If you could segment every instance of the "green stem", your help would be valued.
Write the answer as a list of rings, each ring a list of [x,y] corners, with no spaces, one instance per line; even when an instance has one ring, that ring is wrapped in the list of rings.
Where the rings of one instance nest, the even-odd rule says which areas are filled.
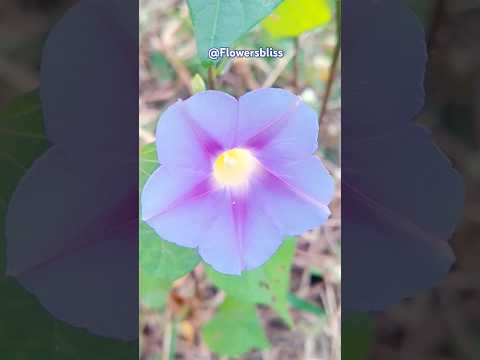
[[[341,39],[342,35],[341,31],[342,7],[341,0],[336,0],[336,26],[337,40],[331,64],[329,71],[329,75],[326,86],[325,92],[322,100],[321,111],[319,118],[319,124],[321,124],[325,115],[332,90],[336,74],[336,71],[340,57],[341,49]]]

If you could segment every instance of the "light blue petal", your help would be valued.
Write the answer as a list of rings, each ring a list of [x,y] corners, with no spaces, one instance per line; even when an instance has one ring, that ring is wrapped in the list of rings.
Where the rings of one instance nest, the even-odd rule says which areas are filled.
[[[178,169],[172,170],[166,166],[162,166],[150,176],[144,187],[141,200],[142,208],[142,218],[164,239],[182,246],[191,247],[196,247],[210,221],[216,214],[215,197],[210,196],[214,191],[210,184],[209,177],[191,171]]]
[[[246,144],[260,152],[264,151],[279,158],[288,159],[294,159],[311,155],[317,148],[318,123],[316,114],[311,108],[302,102],[300,98],[285,90],[273,88],[267,88],[250,92],[242,96],[239,101],[240,106],[239,113],[239,124],[237,138],[238,144]]]

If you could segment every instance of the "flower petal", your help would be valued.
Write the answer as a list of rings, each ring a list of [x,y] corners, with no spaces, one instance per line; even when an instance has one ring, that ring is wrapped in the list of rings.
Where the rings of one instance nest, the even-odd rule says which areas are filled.
[[[96,162],[81,160],[59,146],[54,146],[36,161],[19,183],[11,199],[6,217],[7,271],[38,297],[48,311],[73,325],[85,327],[96,334],[131,339],[137,336],[133,325],[135,318],[129,317],[132,308],[137,306],[137,297],[128,290],[137,287],[138,277],[130,271],[138,261],[138,251],[136,218],[138,206],[137,184],[135,180],[121,175],[135,171],[136,164],[107,161],[110,157],[97,154]],[[122,278],[121,283],[111,283],[111,278]],[[112,248],[115,254],[112,258]]]
[[[389,137],[381,137],[360,143],[355,147],[349,146],[343,154],[343,164],[350,164],[343,172],[343,196],[342,271],[344,275],[343,289],[344,308],[352,310],[379,310],[437,284],[448,271],[455,259],[447,241],[461,217],[463,205],[463,189],[461,177],[451,166],[446,158],[434,145],[427,132],[417,125],[411,125]]]
[[[85,328],[97,335],[110,337],[125,340],[132,340],[138,338],[138,329],[135,325],[138,321],[138,316],[132,309],[138,307],[138,295],[130,290],[138,288],[138,273],[132,270],[138,267],[138,242],[131,240],[138,236],[138,227],[136,222],[126,227],[103,233],[93,246],[83,247],[66,257],[62,257],[53,262],[49,262],[33,271],[16,276],[17,280],[29,291],[35,294],[40,302],[53,316],[74,326]],[[120,281],[111,281],[116,278]]]
[[[327,206],[333,197],[334,191],[334,181],[318,158],[312,155],[309,159],[289,163],[273,160],[262,163],[266,172],[264,177],[259,181],[254,197],[262,203],[267,214],[281,228],[284,235],[298,235],[325,222],[330,215],[330,211]]]
[[[240,275],[243,269],[242,250],[240,246],[235,220],[232,208],[232,199],[230,194],[226,189],[215,194],[215,206],[214,210],[216,215],[208,228],[204,229],[198,251],[203,260],[209,264],[217,271],[225,274]]]
[[[317,117],[314,111],[296,96],[285,90],[273,88],[267,88],[250,92],[242,96],[239,101],[239,119],[237,143],[255,149],[259,152],[264,151],[284,159],[295,159],[310,155],[316,150],[318,129]]]
[[[252,194],[234,194],[226,190],[217,198],[216,203],[217,216],[209,229],[204,233],[204,237],[199,245],[199,255],[217,271],[227,274],[238,275],[245,270],[255,268],[266,262],[275,252],[281,244],[283,235],[278,227],[264,213]]]
[[[375,202],[388,209],[398,218],[406,218],[415,223],[421,229],[440,239],[446,239],[451,235],[461,215],[463,206],[463,186],[461,177],[452,167],[448,160],[433,143],[429,133],[423,128],[417,125],[409,125],[401,132],[396,132],[394,135],[362,142],[355,146],[349,145],[342,154],[344,167],[343,176],[344,189],[350,191],[344,195],[349,196],[352,189],[362,194],[371,201]]]
[[[142,194],[142,219],[146,222],[164,239],[182,246],[191,247],[196,247],[200,238],[203,236],[204,230],[209,224],[216,213],[215,197],[210,196],[215,192],[211,178],[200,173],[180,169],[172,170],[166,166],[160,166],[150,177],[144,187]]]
[[[179,101],[168,108],[162,115],[159,120],[156,133],[158,158],[160,163],[164,165],[186,167],[197,169],[209,170],[213,158],[217,156],[222,150],[232,145],[234,131],[236,126],[238,107],[236,99],[227,94],[217,91],[206,91],[197,94],[184,101]]]
[[[402,1],[350,1],[342,15],[345,28],[342,32],[342,123],[342,135],[345,139],[360,140],[367,137],[374,137],[388,133],[394,133],[397,127],[403,127],[406,121],[411,121],[423,105],[424,93],[423,82],[426,59],[426,53],[423,28],[413,13]]]
[[[208,153],[205,150],[202,143],[196,136],[187,119],[185,119],[183,101],[179,100],[168,108],[161,116],[158,122],[156,133],[157,156],[160,164],[168,166],[174,166],[182,168],[189,168],[198,171],[207,171],[211,165]]]
[[[225,92],[209,90],[195,94],[184,102],[187,115],[218,144],[224,149],[232,147],[238,120],[238,100]]]
[[[256,268],[266,262],[275,252],[281,244],[285,235],[297,235],[322,224],[331,215],[327,206],[333,195],[333,181],[317,157],[312,157],[306,160],[284,164],[278,161],[269,163],[273,170],[264,166],[255,177],[247,190],[238,192],[225,190],[223,198],[215,201],[217,216],[211,227],[204,234],[205,236],[199,244],[199,252],[203,259],[219,272],[238,275],[244,270]]]
[[[53,142],[71,147],[72,151],[84,152],[90,149],[119,150],[134,153],[138,150],[138,144],[129,140],[138,127],[137,121],[131,121],[138,118],[138,101],[134,95],[138,92],[138,57],[133,55],[137,53],[137,24],[128,14],[135,10],[135,4],[119,0],[100,1],[83,0],[70,9],[49,34],[42,56],[40,89],[47,137]],[[88,146],[84,143],[88,138]]]
[[[254,193],[249,199],[248,216],[245,222],[243,249],[243,270],[253,269],[263,265],[266,261],[270,259],[282,243],[285,234],[272,218],[267,215],[261,203],[259,203]]]
[[[422,236],[417,232],[410,231],[400,220],[392,218],[388,221],[384,221],[378,211],[367,205],[361,200],[348,195],[343,197],[343,207],[348,212],[343,216],[342,225],[342,279],[342,306],[345,311],[374,311],[383,310],[388,306],[399,303],[402,299],[413,296],[420,292],[428,289],[441,281],[449,271],[455,259],[453,252],[446,241]]]

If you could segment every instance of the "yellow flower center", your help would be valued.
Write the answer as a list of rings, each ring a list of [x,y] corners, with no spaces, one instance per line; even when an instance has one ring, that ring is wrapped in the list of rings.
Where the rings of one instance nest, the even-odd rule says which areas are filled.
[[[213,166],[213,173],[216,180],[223,186],[238,186],[246,183],[257,166],[257,161],[250,151],[242,148],[235,148],[224,152],[217,157]]]

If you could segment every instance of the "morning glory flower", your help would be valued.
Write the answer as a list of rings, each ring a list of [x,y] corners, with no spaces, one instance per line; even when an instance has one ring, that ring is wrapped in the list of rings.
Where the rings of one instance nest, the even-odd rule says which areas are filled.
[[[450,270],[455,259],[448,242],[461,216],[463,204],[463,190],[462,179],[439,149],[434,145],[429,133],[414,121],[424,102],[423,85],[427,55],[422,26],[403,2],[399,0],[362,1],[348,0],[344,5],[342,36],[343,61],[342,68],[342,310],[347,311],[366,311],[381,310],[438,284]]]
[[[124,0],[82,0],[68,11],[51,30],[43,50],[40,88],[45,134],[51,144],[50,148],[34,162],[19,183],[10,201],[6,218],[7,272],[36,297],[46,310],[57,318],[98,335],[127,340],[138,338],[138,273],[134,270],[138,268],[138,143],[131,140],[138,129],[138,20],[137,13],[138,3]]]
[[[170,106],[160,117],[156,132],[156,144],[160,166],[146,182],[141,198],[142,218],[164,239],[182,246],[196,248],[203,260],[219,272],[238,275],[243,271],[261,266],[273,255],[286,235],[297,235],[322,224],[331,215],[328,206],[334,191],[334,182],[320,160],[313,154],[317,148],[318,123],[315,112],[296,96],[282,89],[267,88],[249,92],[238,99],[219,91],[205,91]]]

